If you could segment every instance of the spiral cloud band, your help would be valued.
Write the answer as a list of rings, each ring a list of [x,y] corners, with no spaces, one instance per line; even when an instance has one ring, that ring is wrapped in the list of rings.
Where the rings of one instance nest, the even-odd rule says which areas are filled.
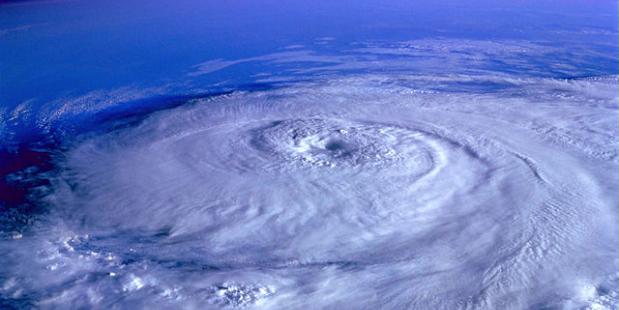
[[[34,255],[15,247],[11,258],[17,271],[1,290],[14,294],[24,288],[48,306],[64,304],[85,305],[121,302],[137,306],[195,306],[305,308],[309,299],[315,308],[347,307],[363,301],[362,308],[474,309],[584,307],[616,307],[616,209],[617,166],[614,94],[616,78],[567,80],[537,78],[493,81],[510,86],[491,92],[443,92],[452,83],[461,83],[463,78],[361,76],[313,81],[279,89],[236,93],[208,99],[195,99],[182,106],[156,112],[137,125],[82,139],[65,154],[45,201],[53,207],[31,237],[20,239],[39,251]],[[594,96],[581,91],[582,87],[599,89]],[[483,83],[484,77],[467,76],[468,81]]]

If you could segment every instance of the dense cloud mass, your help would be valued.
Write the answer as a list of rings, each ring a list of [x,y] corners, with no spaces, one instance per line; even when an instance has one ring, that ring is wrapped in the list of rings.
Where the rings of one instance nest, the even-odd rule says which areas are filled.
[[[120,303],[129,307],[225,307],[306,308],[310,299],[313,308],[387,308],[432,309],[615,308],[617,304],[617,178],[616,77],[561,79],[511,76],[507,74],[430,75],[406,74],[355,74],[338,77],[328,76],[279,88],[192,99],[181,106],[153,113],[141,122],[77,140],[58,160],[58,167],[43,199],[49,211],[24,234],[1,244],[8,254],[0,261],[13,267],[0,289],[3,294],[28,299],[42,306],[102,306]]]

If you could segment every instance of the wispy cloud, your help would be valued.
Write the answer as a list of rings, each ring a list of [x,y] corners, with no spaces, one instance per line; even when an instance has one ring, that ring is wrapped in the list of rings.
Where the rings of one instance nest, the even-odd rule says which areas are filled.
[[[16,32],[27,31],[34,27],[45,25],[47,23],[38,23],[36,24],[30,24],[17,26],[8,28],[0,29],[0,36],[8,35],[9,34]]]
[[[216,59],[203,62],[194,66],[195,71],[189,73],[188,76],[198,76],[214,72],[236,65],[249,62],[262,62],[283,63],[304,62],[327,63],[339,63],[343,61],[342,56],[321,55],[312,51],[304,50],[296,50],[292,51],[279,52],[260,56],[232,60]]]

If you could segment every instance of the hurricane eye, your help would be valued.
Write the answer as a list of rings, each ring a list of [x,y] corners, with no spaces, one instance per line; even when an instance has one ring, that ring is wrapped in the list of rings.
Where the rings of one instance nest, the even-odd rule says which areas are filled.
[[[337,152],[342,152],[347,150],[347,146],[345,142],[341,140],[334,139],[329,141],[325,144],[325,149],[330,151]]]

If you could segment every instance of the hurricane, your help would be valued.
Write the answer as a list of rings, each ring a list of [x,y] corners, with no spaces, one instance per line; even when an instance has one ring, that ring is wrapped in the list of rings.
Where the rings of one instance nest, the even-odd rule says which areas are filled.
[[[238,67],[275,66],[286,75],[255,74],[253,83],[192,87],[175,84],[157,88],[124,88],[52,100],[41,106],[30,100],[8,110],[0,118],[0,136],[10,146],[4,154],[7,174],[2,189],[13,193],[1,206],[0,304],[11,308],[294,309],[612,309],[618,306],[617,147],[617,75],[607,72],[600,59],[616,63],[617,57],[585,52],[572,66],[556,64],[575,51],[525,40],[497,41],[441,38],[392,42],[357,43],[344,54],[294,45],[274,53],[233,60],[214,59],[190,67],[188,77],[201,77]],[[27,151],[20,147],[31,136],[37,137]],[[329,45],[335,39],[323,38],[315,46]],[[584,66],[592,72],[575,76]]]

